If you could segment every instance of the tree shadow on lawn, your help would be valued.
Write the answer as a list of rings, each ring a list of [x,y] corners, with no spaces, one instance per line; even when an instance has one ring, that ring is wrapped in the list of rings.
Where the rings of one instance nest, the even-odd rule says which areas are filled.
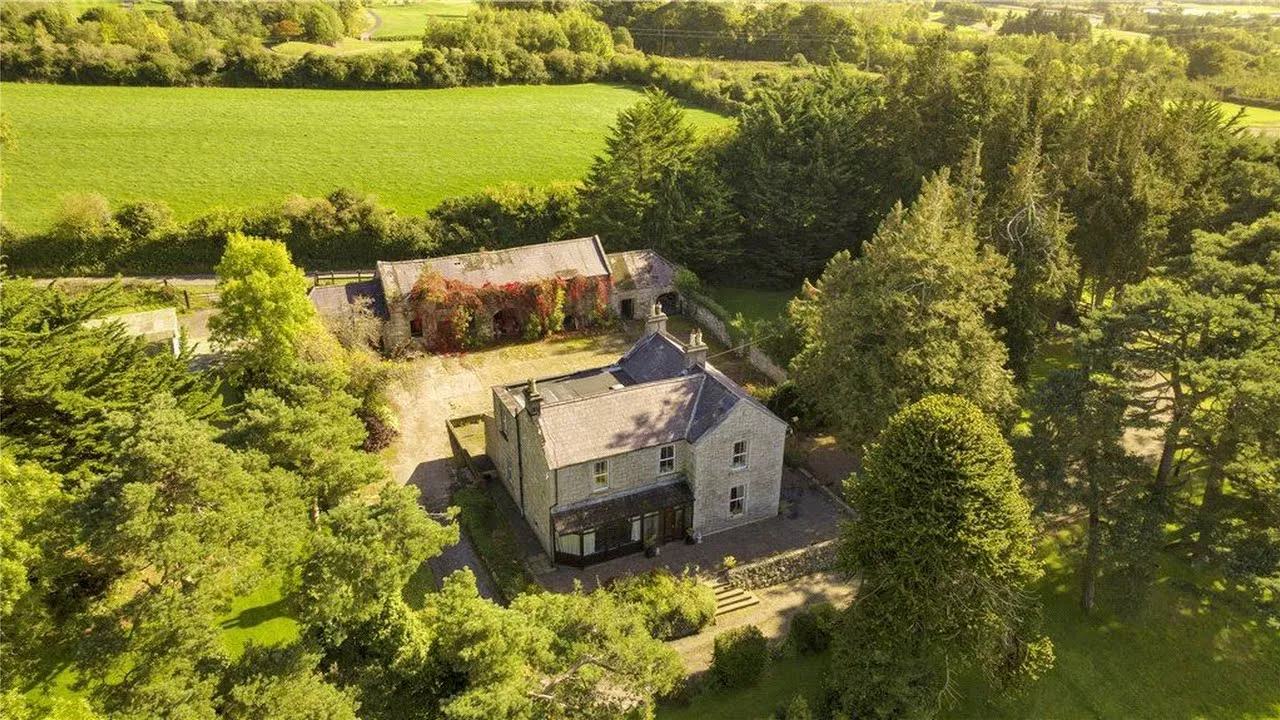
[[[966,683],[959,705],[944,714],[955,718],[1094,717],[1154,718],[1174,720],[1197,718],[1273,718],[1280,715],[1280,633],[1244,601],[1243,590],[1203,576],[1190,583],[1193,570],[1180,561],[1169,561],[1141,617],[1123,618],[1102,609],[1086,617],[1077,606],[1079,586],[1074,563],[1053,555],[1041,587],[1045,617],[1044,627],[1055,643],[1056,664],[1050,672],[1020,695],[997,698],[978,683]]]
[[[232,629],[246,629],[256,627],[272,620],[289,617],[286,601],[282,598],[270,603],[247,608],[221,623],[221,627],[225,630]]]

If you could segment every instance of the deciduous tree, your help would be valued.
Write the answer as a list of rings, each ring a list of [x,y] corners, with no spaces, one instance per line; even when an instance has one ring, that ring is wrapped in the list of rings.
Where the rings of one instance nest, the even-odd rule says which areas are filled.
[[[210,319],[213,341],[230,350],[240,369],[247,374],[251,384],[261,384],[286,372],[296,360],[296,343],[301,335],[315,329],[316,314],[307,296],[308,285],[302,271],[293,265],[288,249],[280,242],[237,234],[228,239],[225,252],[216,269],[218,280],[218,313]]]

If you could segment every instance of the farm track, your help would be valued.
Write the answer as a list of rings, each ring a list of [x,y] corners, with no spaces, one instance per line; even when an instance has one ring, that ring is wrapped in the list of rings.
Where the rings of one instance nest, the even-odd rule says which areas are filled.
[[[365,11],[372,19],[372,24],[366,31],[361,34],[360,39],[364,41],[372,40],[372,35],[382,26],[382,18],[371,8],[366,8]]]

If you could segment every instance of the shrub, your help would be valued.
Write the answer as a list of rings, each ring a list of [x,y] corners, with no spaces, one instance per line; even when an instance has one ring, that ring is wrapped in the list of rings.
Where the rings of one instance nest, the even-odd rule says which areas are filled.
[[[784,720],[813,720],[814,716],[805,698],[801,695],[797,694],[792,698],[783,715]]]
[[[656,569],[652,571],[616,580],[610,587],[610,591],[621,601],[638,606],[652,635],[660,639],[668,640],[694,634],[714,621],[716,603],[714,591],[687,572],[678,577],[666,569]]]
[[[799,611],[792,618],[789,636],[789,640],[796,651],[802,654],[818,654],[826,651],[830,646],[839,618],[839,611],[829,603],[821,603]]]
[[[712,665],[708,673],[715,685],[722,689],[742,688],[754,684],[761,676],[767,665],[769,658],[767,642],[760,629],[752,624],[726,631],[715,638]]]

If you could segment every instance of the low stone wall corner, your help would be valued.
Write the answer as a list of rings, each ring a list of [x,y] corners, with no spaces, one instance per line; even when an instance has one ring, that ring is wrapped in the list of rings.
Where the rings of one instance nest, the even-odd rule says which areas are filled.
[[[727,579],[729,584],[740,589],[749,590],[772,586],[811,574],[832,570],[836,567],[838,559],[838,540],[832,539],[802,548],[772,556],[756,562],[743,565],[727,570]]]

